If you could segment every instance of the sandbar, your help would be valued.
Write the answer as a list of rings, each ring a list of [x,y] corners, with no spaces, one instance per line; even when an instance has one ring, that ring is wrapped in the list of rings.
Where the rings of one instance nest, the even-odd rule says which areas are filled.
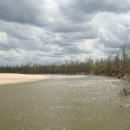
[[[0,84],[8,84],[21,83],[34,81],[43,80],[49,78],[49,76],[47,75],[40,75],[26,74],[21,74],[7,73],[0,73]]]

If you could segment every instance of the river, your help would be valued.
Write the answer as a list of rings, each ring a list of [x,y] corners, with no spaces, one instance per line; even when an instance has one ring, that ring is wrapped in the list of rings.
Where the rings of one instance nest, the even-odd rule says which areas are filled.
[[[0,85],[0,130],[128,130],[130,122],[130,96],[124,96],[117,93],[125,86],[130,86],[128,82],[112,78],[96,76],[82,75],[71,76],[63,75],[50,75],[50,78],[46,80],[34,82],[8,85]]]

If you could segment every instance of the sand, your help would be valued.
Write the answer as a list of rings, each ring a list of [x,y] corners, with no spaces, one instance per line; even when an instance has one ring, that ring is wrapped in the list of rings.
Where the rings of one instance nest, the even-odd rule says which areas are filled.
[[[42,80],[49,78],[49,76],[45,75],[37,75],[23,74],[19,74],[5,73],[0,73],[0,84],[10,84],[19,83],[28,82]]]

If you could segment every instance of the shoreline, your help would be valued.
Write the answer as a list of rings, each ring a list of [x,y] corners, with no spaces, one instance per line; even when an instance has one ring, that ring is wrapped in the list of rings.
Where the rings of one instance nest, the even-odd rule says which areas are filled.
[[[125,80],[129,82],[130,82],[130,73],[126,72],[103,72],[105,73],[101,72],[97,72],[99,73],[92,72],[88,73],[87,72],[84,72],[80,73],[64,73],[67,75],[91,75],[100,76],[104,76],[114,78]]]
[[[109,72],[107,73],[101,73],[95,74],[93,75],[105,76],[119,79],[125,80],[129,82],[130,82],[130,74],[125,72]]]
[[[8,84],[12,84],[21,83],[30,82],[42,80],[48,79],[50,77],[46,74],[26,74],[10,73],[0,73],[0,85]],[[120,79],[126,80],[126,81],[130,82],[130,75],[129,73],[117,72],[119,73],[115,72],[110,72],[106,73],[77,73],[73,75],[78,75],[76,74],[84,75],[88,75],[103,76],[110,77]],[[73,74],[67,73],[65,74],[67,75],[71,75]]]
[[[36,81],[48,79],[50,77],[47,75],[41,75],[35,74],[37,75],[31,74],[24,74],[10,73],[0,73],[0,85],[11,84],[22,83]]]

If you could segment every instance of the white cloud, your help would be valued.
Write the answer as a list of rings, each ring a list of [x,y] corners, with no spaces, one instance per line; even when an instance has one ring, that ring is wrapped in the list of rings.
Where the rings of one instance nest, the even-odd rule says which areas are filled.
[[[0,32],[0,43],[6,43],[7,41],[7,36],[5,32]]]

